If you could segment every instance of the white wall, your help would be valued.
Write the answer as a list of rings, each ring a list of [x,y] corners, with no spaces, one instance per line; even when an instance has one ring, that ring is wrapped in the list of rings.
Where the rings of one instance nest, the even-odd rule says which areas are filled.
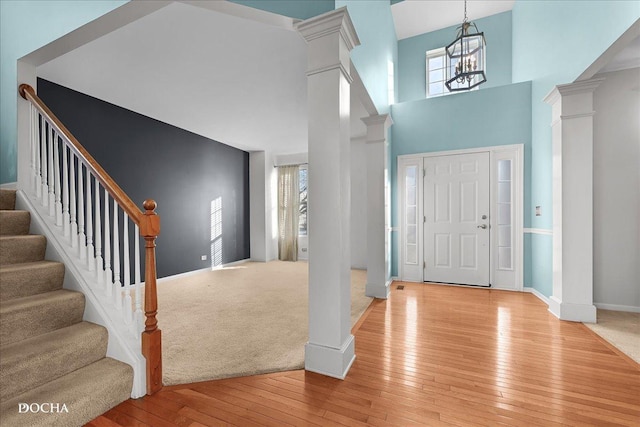
[[[633,310],[634,306],[640,312],[640,67],[626,70],[600,74],[605,80],[596,90],[594,96],[594,184],[594,303],[602,308]]]
[[[351,139],[351,260],[352,268],[361,269],[367,269],[367,170],[366,138]]]
[[[267,262],[277,258],[277,210],[276,173],[273,167],[273,158],[267,151],[250,152],[249,186],[250,190],[250,232],[251,260],[261,262]]]

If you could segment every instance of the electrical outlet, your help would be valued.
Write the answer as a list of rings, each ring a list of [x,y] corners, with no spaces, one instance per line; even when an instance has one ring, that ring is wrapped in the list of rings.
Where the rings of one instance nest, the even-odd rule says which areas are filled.
[[[207,256],[206,255],[202,255],[201,258],[202,261],[206,261],[207,260]]]
[[[301,251],[304,252],[302,253],[307,252],[307,248],[302,248]]]
[[[541,216],[541,206],[536,206],[535,209],[535,215],[537,216]]]

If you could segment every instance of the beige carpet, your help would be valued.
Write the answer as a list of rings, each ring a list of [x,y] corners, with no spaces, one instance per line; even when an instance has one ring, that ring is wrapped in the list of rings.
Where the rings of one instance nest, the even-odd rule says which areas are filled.
[[[584,324],[621,351],[640,364],[640,313],[623,312],[597,309],[597,324],[586,323]]]
[[[304,262],[288,262],[275,261],[267,263],[247,263],[219,270],[196,273],[190,276],[162,281],[158,284],[159,326],[162,331],[163,379],[165,385],[182,384],[207,380],[302,368],[304,364],[304,345],[308,338],[308,265]],[[352,292],[351,325],[355,324],[373,299],[364,296],[366,270],[352,270]]]

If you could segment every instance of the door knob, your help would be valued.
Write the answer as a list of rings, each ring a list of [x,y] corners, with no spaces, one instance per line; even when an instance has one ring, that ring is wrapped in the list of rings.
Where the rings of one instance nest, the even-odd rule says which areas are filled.
[[[487,227],[487,225],[485,224],[480,224],[482,225],[478,225],[477,228],[484,229],[488,228]]]

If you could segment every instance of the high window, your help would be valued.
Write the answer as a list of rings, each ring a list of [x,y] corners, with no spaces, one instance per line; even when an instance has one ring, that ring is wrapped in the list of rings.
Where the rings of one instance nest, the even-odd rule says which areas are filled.
[[[445,57],[445,47],[432,50],[426,52],[426,89],[427,87],[426,96],[427,98],[439,96],[450,93],[445,84],[446,78],[446,74],[445,70],[446,66]]]
[[[429,98],[452,94],[453,92],[449,91],[445,84],[447,79],[446,72],[446,51],[444,47],[427,51],[426,54],[426,97]],[[479,87],[476,87],[470,90],[477,90]]]

